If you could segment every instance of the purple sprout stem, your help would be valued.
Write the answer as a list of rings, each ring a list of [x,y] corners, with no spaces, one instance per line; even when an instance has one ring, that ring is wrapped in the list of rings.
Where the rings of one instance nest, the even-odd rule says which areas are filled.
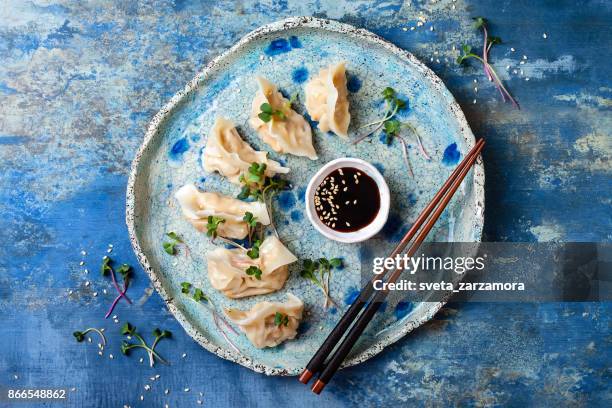
[[[124,280],[124,288],[114,300],[105,316],[105,319],[109,317],[112,313],[117,304],[121,298],[122,297],[124,297],[126,292],[128,288],[128,280]]]
[[[483,24],[484,41],[483,48],[483,58],[485,62],[484,66],[484,70],[486,74],[489,81],[492,81],[492,76],[488,69],[488,50],[489,50],[487,42],[488,38],[488,32],[485,25]]]
[[[126,296],[124,292],[122,292],[117,282],[114,271],[112,268],[110,268],[111,276],[113,283],[117,291],[120,295],[120,297],[124,297],[129,304],[132,304],[132,301]]]
[[[411,164],[409,160],[406,143],[404,139],[401,136],[397,135],[398,138],[402,146],[402,150],[404,161],[409,171],[410,174],[414,179],[414,175]]]

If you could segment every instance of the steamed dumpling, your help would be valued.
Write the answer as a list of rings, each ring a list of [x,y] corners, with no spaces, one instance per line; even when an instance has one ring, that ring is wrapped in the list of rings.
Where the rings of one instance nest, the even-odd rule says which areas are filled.
[[[276,152],[308,157],[312,160],[316,160],[317,156],[312,141],[312,131],[308,123],[303,116],[291,109],[289,101],[281,95],[275,86],[264,78],[258,77],[259,89],[253,101],[251,116],[249,123],[258,133],[264,142],[266,143]],[[264,103],[269,103],[274,111],[279,110],[285,114],[285,119],[280,119],[274,116],[269,122],[262,121],[258,116],[261,111],[261,105]]]
[[[298,260],[281,242],[276,236],[267,236],[261,245],[259,251],[259,258],[251,259],[243,249],[235,249],[217,248],[207,254],[208,269],[208,277],[213,287],[231,298],[239,298],[270,293],[282,288],[288,276],[288,265]],[[257,279],[244,273],[249,266],[257,266],[262,272],[261,279]]]
[[[318,126],[321,131],[326,132],[331,131],[337,135],[348,139],[348,130],[350,119],[345,63],[341,62],[321,70],[318,75],[308,82],[305,88],[306,98],[305,105],[309,115],[314,120],[318,122]]]
[[[258,348],[270,347],[274,347],[286,340],[295,338],[302,315],[304,306],[302,301],[291,293],[287,293],[288,298],[287,302],[270,302],[266,301],[255,304],[249,311],[242,311],[234,309],[226,309],[226,313],[230,320],[237,324],[254,346]],[[284,322],[279,325],[275,324],[275,319],[276,313],[280,313]]]
[[[206,147],[203,153],[203,167],[205,171],[210,172],[216,171],[229,179],[232,183],[240,184],[239,177],[248,170],[248,167],[253,163],[264,163],[267,165],[265,174],[270,177],[278,173],[288,173],[290,169],[283,167],[277,162],[267,158],[267,153],[255,150],[240,137],[233,123],[223,117],[218,117],[207,140]]]
[[[262,225],[269,225],[270,221],[266,207],[262,202],[246,202],[214,192],[201,192],[192,184],[187,184],[179,189],[174,195],[181,207],[183,214],[195,228],[203,232],[206,231],[207,220],[210,215],[221,217],[226,221],[219,224],[217,231],[220,236],[228,238],[242,239],[246,237],[248,232],[247,226],[243,219],[245,212],[251,212]]]

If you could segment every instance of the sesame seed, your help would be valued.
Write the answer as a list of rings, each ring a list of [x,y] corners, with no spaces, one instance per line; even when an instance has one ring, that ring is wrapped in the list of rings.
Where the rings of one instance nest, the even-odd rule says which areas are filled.
[[[164,394],[167,394],[165,395],[169,394],[169,389],[165,389]]]
[[[100,351],[97,353],[101,356],[104,354],[102,353],[104,352]]]
[[[144,400],[144,396],[142,394],[140,397],[141,402],[142,401]]]
[[[354,200],[353,204],[357,204],[357,200]]]
[[[189,392],[190,390],[190,388],[186,388],[185,387],[184,392]]]
[[[528,77],[524,79],[527,81],[528,81],[531,79]]]
[[[355,179],[355,184],[359,184],[359,180],[357,179]]]
[[[346,222],[345,221],[346,226],[350,227],[350,223]]]
[[[346,200],[345,205],[348,205],[349,203],[349,201],[347,201]]]
[[[547,33],[543,33],[542,36],[544,39],[547,39]]]
[[[109,248],[113,248],[113,244],[110,244],[109,242],[108,246]]]
[[[92,343],[92,339],[90,338],[87,339],[89,343]]]
[[[337,224],[333,223],[332,226],[332,228],[335,228],[335,225]]]
[[[84,285],[86,286],[84,287],[88,287],[90,284],[89,280],[88,282],[87,280]]]
[[[93,294],[93,297],[97,297],[98,293],[97,292],[93,292],[92,296]]]
[[[84,261],[82,261],[78,264],[81,266],[85,265],[84,264]]]
[[[476,104],[477,102],[477,101],[475,98],[473,101],[473,104]]]
[[[111,253],[112,252],[112,248],[108,248],[107,251],[107,253]]]
[[[527,60],[528,59],[526,55],[523,55],[522,59],[523,57],[523,60]]]
[[[510,52],[515,52],[515,48],[512,47],[510,50],[512,51]]]
[[[87,274],[89,273],[89,270],[88,269],[84,269],[84,273]]]
[[[110,354],[109,357],[110,359],[114,359],[114,358],[113,354]]]
[[[144,389],[148,391],[149,390],[151,389],[150,385],[146,384],[144,385]]]
[[[348,187],[345,187],[343,190],[345,193],[348,189]]]
[[[81,251],[81,255],[84,256],[87,254],[86,251],[82,250],[84,251]]]
[[[184,352],[181,357],[184,358],[187,356],[186,352],[185,354]]]

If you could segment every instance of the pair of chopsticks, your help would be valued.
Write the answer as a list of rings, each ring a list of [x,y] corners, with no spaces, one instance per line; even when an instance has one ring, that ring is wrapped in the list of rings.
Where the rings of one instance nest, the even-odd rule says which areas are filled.
[[[318,374],[318,378],[312,387],[314,393],[319,394],[330,381],[387,296],[389,290],[374,291],[374,282],[384,278],[384,273],[373,277],[362,289],[358,297],[345,313],[307,365],[299,377],[300,382],[307,384],[314,375]],[[478,157],[484,146],[484,140],[480,139],[453,172],[431,201],[417,218],[413,225],[398,244],[389,257],[393,258],[402,252],[409,242],[416,237],[406,253],[410,257],[414,255],[429,233]],[[389,277],[387,282],[395,282],[401,274],[402,269],[396,269]],[[364,312],[359,314],[365,308]]]

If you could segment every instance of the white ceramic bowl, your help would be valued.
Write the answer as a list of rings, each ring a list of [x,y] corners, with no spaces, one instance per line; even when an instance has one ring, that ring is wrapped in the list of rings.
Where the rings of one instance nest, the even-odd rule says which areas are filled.
[[[364,241],[370,238],[380,231],[385,224],[389,215],[390,201],[390,192],[388,186],[381,173],[371,164],[363,160],[355,158],[339,158],[331,161],[318,170],[308,183],[305,196],[307,217],[316,230],[326,237],[333,240],[345,243],[352,243]],[[362,171],[373,179],[377,185],[380,195],[380,208],[378,213],[373,221],[362,229],[351,232],[340,232],[330,228],[321,221],[317,215],[314,203],[314,196],[316,189],[322,182],[328,174],[339,168],[352,167]]]

